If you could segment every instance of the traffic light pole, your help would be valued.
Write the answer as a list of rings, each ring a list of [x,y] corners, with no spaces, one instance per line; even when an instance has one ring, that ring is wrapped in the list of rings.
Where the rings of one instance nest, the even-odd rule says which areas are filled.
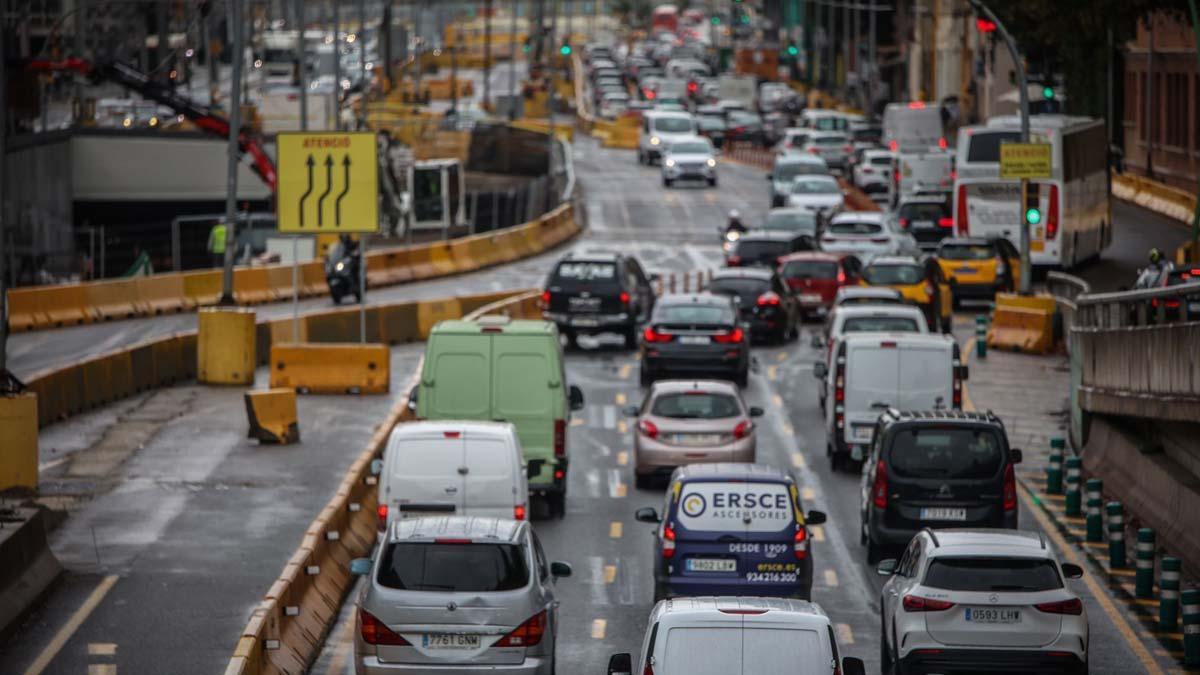
[[[969,0],[973,9],[995,24],[996,30],[1004,41],[1014,64],[1019,92],[1020,136],[1020,143],[1030,143],[1029,103],[1027,78],[1024,63],[1015,41],[997,16],[979,0]],[[1022,178],[1020,196],[1022,206],[1020,210],[1020,293],[1025,296],[1031,292],[1032,270],[1030,254],[1030,223],[1025,214],[1026,210],[1024,202],[1027,180]]]

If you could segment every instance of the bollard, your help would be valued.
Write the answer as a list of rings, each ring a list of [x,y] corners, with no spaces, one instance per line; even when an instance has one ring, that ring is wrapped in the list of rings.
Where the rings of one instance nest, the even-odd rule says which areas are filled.
[[[1082,460],[1078,457],[1068,457],[1066,461],[1066,497],[1065,504],[1067,517],[1079,517],[1081,513],[1080,477]]]
[[[1109,544],[1109,563],[1110,569],[1121,569],[1127,566],[1126,550],[1124,538],[1124,519],[1123,506],[1120,502],[1114,501],[1108,503],[1106,507],[1107,513]]]
[[[1181,561],[1176,557],[1164,556],[1161,562],[1159,632],[1173,632],[1177,630],[1178,624],[1178,613]]]
[[[1103,480],[1093,478],[1086,481],[1086,505],[1087,509],[1086,536],[1086,542],[1100,542],[1104,540],[1103,531],[1103,518],[1101,513]]]
[[[1137,533],[1136,556],[1136,564],[1135,595],[1138,599],[1150,599],[1153,594],[1155,544],[1155,531],[1150,528],[1140,528]]]
[[[977,315],[975,319],[975,332],[976,338],[975,345],[977,358],[986,358],[987,354],[987,337],[988,323],[986,315]]]
[[[1063,456],[1061,450],[1052,450],[1049,456],[1049,464],[1046,469],[1046,493],[1052,495],[1058,495],[1063,494]]]
[[[1200,666],[1200,590],[1192,589],[1182,592],[1183,635],[1184,649],[1184,666],[1190,668]]]

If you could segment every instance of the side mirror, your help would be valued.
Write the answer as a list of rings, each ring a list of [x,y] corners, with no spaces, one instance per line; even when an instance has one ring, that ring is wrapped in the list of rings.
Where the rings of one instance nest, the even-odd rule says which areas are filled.
[[[883,576],[891,576],[895,573],[898,563],[897,559],[885,559],[879,563],[876,569],[878,575]]]
[[[815,362],[813,365],[813,376],[818,379],[824,379],[828,373],[827,365],[823,362]]]
[[[635,521],[656,524],[660,523],[662,521],[653,507],[643,507],[635,510]]]
[[[752,417],[762,417],[765,413],[764,409],[760,407],[751,407],[749,410],[749,415]]]
[[[569,406],[571,411],[576,411],[581,410],[585,407],[583,391],[577,385],[571,385],[569,388]]]
[[[382,473],[383,463],[382,459],[373,459],[370,464],[370,469],[371,475],[377,476]]]
[[[607,671],[608,675],[632,675],[632,656],[628,653],[619,653],[611,655],[609,662]]]
[[[1063,575],[1068,579],[1080,579],[1083,575],[1083,569],[1078,565],[1070,563],[1063,563],[1061,566]]]
[[[805,517],[805,521],[807,525],[819,525],[823,524],[828,520],[825,512],[817,510],[810,510]]]
[[[552,561],[550,567],[551,575],[556,578],[564,578],[572,576],[573,572],[572,566],[568,563],[560,561]]]
[[[1010,462],[1014,464],[1022,463],[1023,458],[1023,453],[1021,449],[1017,448],[1010,448]]]
[[[368,558],[356,558],[351,561],[350,566],[350,573],[355,576],[366,576],[370,574],[372,566],[372,561]]]
[[[542,459],[533,459],[528,461],[526,468],[526,474],[528,479],[532,479],[538,477],[541,472],[546,460]]]
[[[639,406],[635,405],[626,405],[622,410],[623,415],[630,417],[637,417],[640,412]]]
[[[419,385],[415,385],[411,389],[408,396],[407,408],[411,413],[415,414],[418,408],[419,394]]]
[[[842,661],[842,671],[843,675],[866,675],[865,663],[861,659],[854,657],[844,657]]]

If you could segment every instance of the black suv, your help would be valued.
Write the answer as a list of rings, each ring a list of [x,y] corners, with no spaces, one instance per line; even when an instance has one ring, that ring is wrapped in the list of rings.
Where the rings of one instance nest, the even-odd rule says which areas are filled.
[[[733,297],[739,306],[742,318],[750,323],[752,337],[772,340],[781,344],[797,336],[800,310],[796,297],[788,291],[781,278],[775,270],[763,268],[724,268],[716,271],[706,287],[710,293]]]
[[[924,527],[987,528],[1017,529],[1018,523],[1015,465],[1021,461],[1021,451],[1009,447],[1004,425],[993,413],[951,411],[901,412],[891,408],[879,417],[861,486],[861,541],[867,548],[868,563],[874,565],[887,549],[905,545]]]
[[[797,252],[817,250],[814,238],[808,234],[783,230],[763,230],[755,229],[740,235],[726,256],[726,264],[730,267],[749,267],[756,266],[774,268],[778,266],[780,258]]]
[[[602,253],[587,255],[569,254],[559,261],[547,279],[542,297],[543,318],[556,324],[572,347],[579,334],[617,333],[623,337],[626,349],[637,346],[638,326],[647,319],[654,307],[655,297],[651,282],[636,259],[627,255]]]

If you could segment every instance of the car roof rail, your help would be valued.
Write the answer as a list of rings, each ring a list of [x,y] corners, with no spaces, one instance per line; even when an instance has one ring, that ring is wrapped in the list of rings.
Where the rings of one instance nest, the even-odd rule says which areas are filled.
[[[935,548],[940,547],[940,543],[935,533],[932,528],[928,527],[924,527],[921,531],[928,534],[933,543]]]
[[[1044,535],[1040,530],[1038,533],[1039,538],[1039,542],[1042,550],[1046,550],[1046,543]]]

